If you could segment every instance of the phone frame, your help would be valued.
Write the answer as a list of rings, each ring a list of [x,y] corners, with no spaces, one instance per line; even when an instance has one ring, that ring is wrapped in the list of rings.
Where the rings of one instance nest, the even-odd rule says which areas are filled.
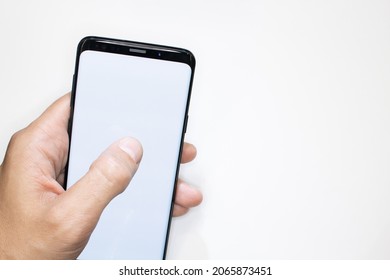
[[[77,96],[76,87],[77,89],[79,63],[82,52],[89,50],[112,53],[164,60],[184,63],[190,66],[191,70],[191,74],[183,124],[181,135],[180,144],[177,162],[172,196],[166,235],[162,259],[164,260],[166,257],[170,230],[177,184],[180,167],[180,159],[181,159],[188,119],[188,114],[192,90],[196,61],[194,55],[188,50],[181,48],[126,40],[92,36],[87,36],[80,41],[77,48],[76,60],[71,94],[70,109],[70,114],[68,126],[69,145],[68,154],[68,159],[65,170],[64,187],[65,191],[67,188],[69,158],[72,144],[72,132],[74,109]]]

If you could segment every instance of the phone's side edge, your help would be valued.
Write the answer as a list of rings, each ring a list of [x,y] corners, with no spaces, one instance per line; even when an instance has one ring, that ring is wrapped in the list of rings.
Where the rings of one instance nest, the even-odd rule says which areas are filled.
[[[77,84],[78,71],[80,58],[81,54],[84,50],[85,45],[88,41],[93,40],[94,40],[94,37],[90,36],[82,38],[78,45],[76,55],[75,67],[72,82],[72,88],[70,94],[70,112],[69,116],[67,132],[68,132],[68,147],[67,162],[65,166],[64,175],[64,181],[63,186],[64,190],[67,190],[68,186],[67,187],[68,173],[69,162],[71,147],[71,141],[72,135],[73,119],[74,111],[75,99]]]
[[[190,56],[189,60],[192,64],[188,64],[191,69],[191,76],[188,91],[188,95],[185,112],[182,129],[180,145],[177,163],[175,178],[174,186],[172,196],[170,213],[167,227],[167,231],[164,250],[162,259],[165,260],[167,252],[170,232],[171,225],[173,214],[174,205],[177,188],[177,185],[180,168],[183,147],[184,145],[184,141],[186,130],[189,109],[192,92],[192,87],[194,78],[196,61],[195,62],[195,57],[190,51],[183,49],[179,50]]]

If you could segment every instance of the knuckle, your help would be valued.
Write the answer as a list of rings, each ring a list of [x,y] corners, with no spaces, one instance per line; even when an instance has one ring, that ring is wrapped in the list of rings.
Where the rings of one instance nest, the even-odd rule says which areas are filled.
[[[9,162],[12,166],[12,163],[16,163],[19,161],[15,159],[20,159],[20,156],[24,153],[24,149],[21,149],[21,147],[25,147],[27,145],[25,139],[25,133],[24,129],[14,133],[11,137],[11,138],[7,147],[6,154],[5,153],[4,163]]]
[[[109,188],[117,188],[119,187],[124,188],[128,183],[133,175],[135,171],[133,165],[125,160],[117,156],[108,156],[103,158],[96,161],[91,165],[91,169],[97,176],[102,183]],[[123,190],[118,191],[124,191]]]
[[[13,147],[13,145],[14,145],[20,142],[20,141],[23,137],[24,133],[23,134],[24,130],[20,130],[16,132],[12,135],[9,143],[10,143],[9,147]]]

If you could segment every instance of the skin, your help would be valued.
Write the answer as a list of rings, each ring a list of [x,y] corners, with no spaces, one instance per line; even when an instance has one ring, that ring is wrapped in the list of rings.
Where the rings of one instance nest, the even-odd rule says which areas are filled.
[[[123,192],[135,173],[142,158],[143,149],[140,143],[135,139],[128,137],[119,140],[106,149],[94,162],[87,173],[67,191],[63,190],[64,170],[67,161],[68,147],[68,140],[67,127],[70,110],[70,94],[66,94],[51,105],[39,118],[32,122],[29,126],[14,134],[8,146],[4,161],[0,167],[0,259],[76,259],[85,247],[91,234],[95,227],[104,208],[114,197]],[[173,216],[179,216],[184,214],[192,207],[199,205],[202,200],[202,194],[183,181],[179,179],[176,194]],[[185,143],[183,150],[181,162],[186,163],[192,161],[196,156],[196,148],[191,144]]]

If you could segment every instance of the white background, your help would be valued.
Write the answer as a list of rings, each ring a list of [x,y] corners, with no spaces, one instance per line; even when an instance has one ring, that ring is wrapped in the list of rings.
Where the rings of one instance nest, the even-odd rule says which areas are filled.
[[[4,1],[0,1],[0,73],[1,95],[0,152],[2,157],[9,139],[14,132],[26,125],[58,97],[70,90],[77,42],[86,35],[96,35],[171,45],[190,49],[198,59],[186,139],[196,144],[199,152],[196,161],[182,169],[182,176],[205,193],[203,205],[184,216],[173,220],[168,258],[175,259],[374,259],[390,258],[390,37],[390,1],[270,1],[147,1],[38,1]]]

